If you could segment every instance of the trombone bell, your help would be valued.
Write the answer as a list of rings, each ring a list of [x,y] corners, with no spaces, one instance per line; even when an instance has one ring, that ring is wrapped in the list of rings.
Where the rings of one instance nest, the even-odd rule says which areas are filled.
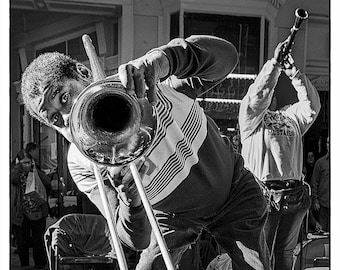
[[[126,93],[126,92],[118,79],[104,79],[91,84],[81,92],[71,109],[69,122],[71,131],[72,139],[81,153],[91,160],[98,164],[108,166],[118,166],[127,165],[143,155],[145,155],[150,147],[155,136],[157,124],[156,110],[151,106],[145,98],[137,98]]]

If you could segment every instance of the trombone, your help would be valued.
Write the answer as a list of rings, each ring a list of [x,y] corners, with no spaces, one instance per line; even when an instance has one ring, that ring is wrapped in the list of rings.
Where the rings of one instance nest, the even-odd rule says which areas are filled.
[[[108,166],[118,166],[129,165],[135,183],[152,229],[159,246],[166,266],[168,270],[175,270],[166,243],[154,214],[151,204],[147,197],[139,172],[134,161],[147,153],[155,135],[157,126],[156,111],[149,105],[146,99],[137,99],[123,91],[123,87],[118,79],[111,79],[105,80],[106,76],[100,64],[90,37],[87,35],[83,35],[82,39],[90,64],[93,76],[93,82],[81,92],[76,101],[72,107],[70,115],[70,126],[72,136],[77,147],[83,155],[92,161],[95,175],[98,185],[101,198],[104,208],[117,257],[118,262],[120,269],[127,270],[127,264],[118,235],[116,228],[116,222],[112,215],[104,189],[104,185],[98,164]],[[120,117],[110,118],[116,113],[121,113]]]

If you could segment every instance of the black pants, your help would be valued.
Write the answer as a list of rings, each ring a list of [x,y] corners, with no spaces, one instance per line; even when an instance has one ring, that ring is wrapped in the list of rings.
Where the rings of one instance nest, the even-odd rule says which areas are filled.
[[[183,254],[191,244],[197,241],[204,228],[228,254],[232,261],[232,269],[237,270],[248,270],[252,269],[261,270],[269,270],[269,252],[265,240],[264,227],[267,216],[267,203],[260,187],[250,172],[243,170],[232,184],[228,199],[220,210],[210,217],[195,218],[195,219],[188,218],[184,215],[162,212],[158,210],[154,210],[161,229],[175,265],[179,264]],[[136,268],[139,270],[157,270],[166,269],[155,235],[152,232],[150,243],[148,248],[142,251],[140,260]]]
[[[271,197],[270,213],[265,226],[265,231],[267,243],[269,247],[273,267],[271,268],[274,270],[292,270],[294,249],[296,248],[298,241],[301,225],[307,212],[310,207],[311,203],[307,188],[299,181],[291,180],[286,180],[284,181],[268,181],[266,184],[269,189],[277,190],[281,195],[279,202],[275,201],[275,197]]]
[[[321,224],[322,228],[324,231],[329,232],[330,230],[330,208],[325,207],[320,205],[320,209],[316,214],[318,222]]]
[[[38,220],[30,220],[25,216],[21,228],[21,238],[18,242],[18,249],[21,266],[29,266],[29,249],[31,245],[33,248],[33,257],[35,266],[46,266],[47,262],[46,252],[44,246],[43,237],[46,227],[46,217]]]

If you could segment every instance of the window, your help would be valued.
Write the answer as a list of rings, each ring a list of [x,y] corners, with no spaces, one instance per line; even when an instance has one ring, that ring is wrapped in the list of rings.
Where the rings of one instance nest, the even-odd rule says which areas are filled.
[[[88,61],[88,58],[84,48],[81,36],[75,38],[64,41],[41,49],[36,51],[37,56],[43,53],[48,52],[53,52],[55,51],[69,55],[80,62],[83,62]],[[98,44],[96,32],[91,32],[93,33],[89,33],[89,35],[96,50],[96,51],[98,55]]]
[[[180,31],[179,26],[182,19],[179,12],[170,15],[170,39],[174,38],[180,35],[187,37],[191,35],[211,35],[226,39],[232,43],[236,48],[239,54],[239,62],[233,73],[242,74],[227,79],[209,91],[200,96],[203,100],[200,104],[207,113],[218,122],[222,132],[226,134],[228,129],[237,131],[237,118],[239,107],[239,102],[213,102],[204,100],[206,98],[230,99],[239,100],[243,98],[254,78],[252,75],[258,74],[262,61],[261,56],[267,57],[268,49],[269,22],[266,20],[262,25],[260,17],[239,16],[216,14],[184,12],[183,17],[183,33]],[[261,30],[264,34],[263,40],[261,40]],[[261,47],[262,41],[265,46]]]
[[[268,51],[269,35],[269,21],[267,20],[265,20],[264,38],[264,56],[263,63],[265,63],[269,58]]]
[[[118,42],[119,32],[118,23],[114,23],[113,26],[113,36],[112,34],[113,42],[112,40],[113,48],[113,55],[118,55],[118,48],[119,44]]]
[[[205,34],[212,35],[226,39],[235,45],[239,53],[239,63],[234,72],[234,73],[245,74],[257,74],[259,70],[260,40],[261,18],[257,17],[234,16],[228,15],[208,14],[196,13],[184,13],[184,36],[186,37],[197,34]]]
[[[170,22],[171,26],[170,27],[170,39],[176,38],[179,37],[179,12],[177,12],[172,14],[171,13]]]

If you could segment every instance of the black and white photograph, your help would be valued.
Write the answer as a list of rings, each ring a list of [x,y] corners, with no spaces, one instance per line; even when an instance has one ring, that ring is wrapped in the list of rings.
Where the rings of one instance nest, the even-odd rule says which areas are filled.
[[[331,214],[337,188],[336,162],[331,162],[331,152],[336,153],[335,114],[331,116],[331,95],[334,102],[334,67],[339,59],[330,55],[337,50],[334,17],[339,16],[332,0],[10,0],[7,9],[8,28],[3,32],[8,38],[3,65],[7,64],[8,96],[8,125],[4,164],[5,191],[3,240],[5,269],[16,270],[312,270],[336,270],[336,216]]]

